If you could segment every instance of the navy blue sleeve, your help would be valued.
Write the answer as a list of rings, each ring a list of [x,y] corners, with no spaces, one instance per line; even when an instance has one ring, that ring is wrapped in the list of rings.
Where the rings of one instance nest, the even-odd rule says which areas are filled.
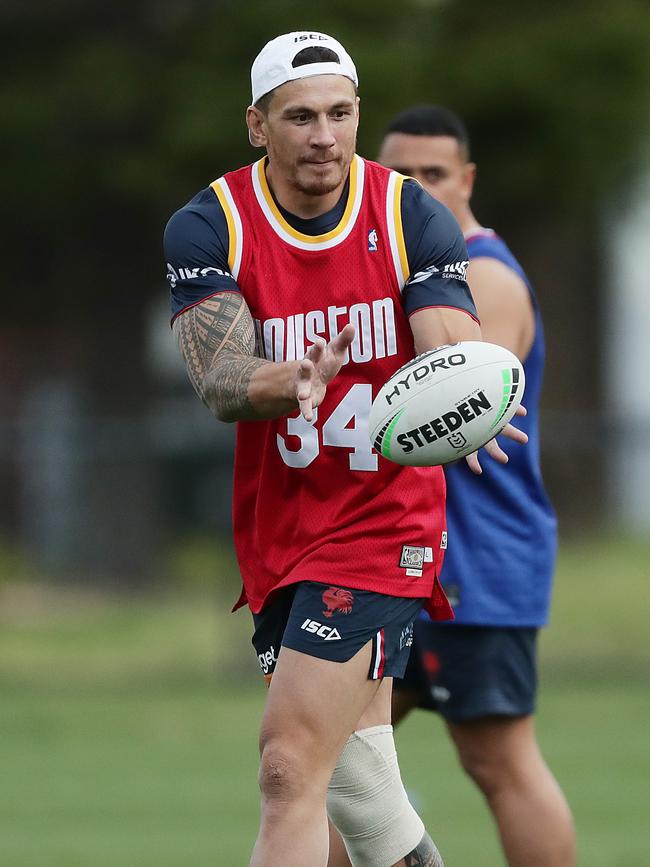
[[[173,214],[165,229],[163,245],[167,267],[167,279],[170,284],[172,320],[185,310],[222,291],[240,291],[229,269],[228,260],[229,239],[226,219],[219,201],[210,187],[200,193],[185,206]]]
[[[428,307],[450,307],[465,311],[478,320],[475,305],[466,280],[466,271],[469,261],[463,234],[454,216],[445,206],[432,197],[412,178],[403,183],[401,207],[403,229],[410,274],[403,291],[403,302],[407,315]]]

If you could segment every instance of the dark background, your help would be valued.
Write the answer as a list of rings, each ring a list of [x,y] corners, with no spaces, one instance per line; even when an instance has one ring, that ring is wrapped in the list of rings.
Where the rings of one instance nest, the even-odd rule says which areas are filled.
[[[439,102],[459,112],[467,122],[479,173],[474,205],[478,218],[504,235],[537,287],[546,323],[548,360],[543,409],[543,453],[546,482],[559,512],[563,536],[597,531],[608,520],[607,447],[611,421],[605,409],[602,352],[609,308],[618,290],[608,279],[607,215],[624,205],[647,161],[650,84],[650,8],[646,2],[504,2],[412,0],[367,3],[331,0],[327,12],[298,10],[292,2],[135,1],[127,5],[95,2],[4,2],[0,7],[4,73],[0,93],[4,301],[0,324],[0,547],[3,578],[32,573],[58,580],[86,580],[140,586],[172,576],[178,547],[229,537],[231,429],[214,421],[192,393],[169,334],[161,234],[169,215],[217,176],[258,157],[247,143],[244,121],[251,61],[266,41],[283,31],[306,28],[330,32],[347,46],[359,71],[362,118],[358,151],[373,159],[385,125],[394,112],[418,101]]]

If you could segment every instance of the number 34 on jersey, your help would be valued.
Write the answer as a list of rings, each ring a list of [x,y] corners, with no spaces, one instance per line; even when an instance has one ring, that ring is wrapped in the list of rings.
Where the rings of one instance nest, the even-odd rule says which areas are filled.
[[[331,448],[341,448],[349,450],[349,469],[361,471],[376,471],[378,467],[378,457],[371,446],[368,430],[368,422],[372,400],[372,387],[370,383],[354,383],[320,427],[317,427],[319,409],[314,410],[314,418],[309,422],[300,414],[286,419],[286,435],[277,433],[277,445],[281,456],[286,465],[293,468],[305,468],[317,459],[322,449]]]

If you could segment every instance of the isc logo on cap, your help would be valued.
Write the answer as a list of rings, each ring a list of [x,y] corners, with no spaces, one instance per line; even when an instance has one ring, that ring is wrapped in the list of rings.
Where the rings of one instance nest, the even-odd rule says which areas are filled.
[[[328,37],[322,34],[314,33],[305,34],[301,34],[294,38],[294,42],[300,42],[309,40],[320,41],[327,41]]]

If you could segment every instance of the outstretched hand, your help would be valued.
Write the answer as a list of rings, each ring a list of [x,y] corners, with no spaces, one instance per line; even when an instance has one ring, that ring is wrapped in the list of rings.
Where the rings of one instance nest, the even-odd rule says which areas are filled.
[[[497,442],[495,437],[485,444],[484,449],[493,459],[502,464],[506,464],[509,459],[507,454],[502,450]],[[522,445],[528,443],[528,437],[526,433],[520,430],[509,423],[503,429],[500,434]],[[465,459],[471,471],[479,476],[483,472],[478,457],[478,451],[467,455]],[[515,415],[523,417],[527,415],[527,411],[525,407],[521,405],[517,408]]]
[[[316,342],[308,349],[298,368],[295,385],[297,398],[301,412],[306,421],[311,422],[314,417],[314,409],[318,407],[324,399],[329,382],[336,376],[345,360],[347,351],[353,341],[355,334],[354,326],[347,324],[343,329],[329,344],[323,338],[316,338]]]

